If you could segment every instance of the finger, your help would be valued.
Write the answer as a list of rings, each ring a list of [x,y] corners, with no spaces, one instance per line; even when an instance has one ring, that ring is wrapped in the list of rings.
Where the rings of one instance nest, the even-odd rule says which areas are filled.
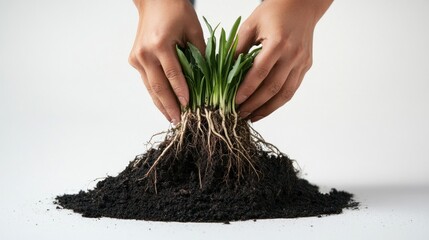
[[[176,55],[175,50],[171,49],[159,55],[159,60],[161,64],[162,68],[167,79],[171,86],[171,87],[182,106],[187,106],[189,99],[189,91],[187,83],[182,71],[181,66],[178,60],[177,53]]]
[[[255,36],[256,32],[254,28],[250,27],[251,26],[246,23],[244,23],[240,28],[238,32],[238,41],[235,56],[236,58],[241,53],[247,53],[251,47],[255,44]]]
[[[172,118],[169,116],[167,112],[158,98],[153,92],[149,84],[147,79],[147,75],[144,73],[142,73],[141,76],[145,86],[148,92],[151,97],[154,104],[159,110],[166,118],[169,122],[172,122]]]
[[[278,61],[267,77],[259,87],[246,101],[242,103],[240,107],[239,106],[240,117],[245,118],[268,101],[277,94],[281,90],[287,79],[289,74],[296,74],[293,72],[291,72],[291,64],[284,64],[284,61]]]
[[[168,114],[165,109],[162,105],[157,96],[154,95],[152,90],[148,82],[147,74],[146,73],[141,63],[138,59],[138,58],[133,55],[130,55],[129,61],[132,66],[139,72],[142,80],[145,86],[155,105],[166,118],[169,122],[171,122],[171,118]]]
[[[170,116],[171,121],[175,126],[180,120],[180,111],[177,99],[163,70],[161,66],[154,63],[150,63],[145,69],[147,74],[149,86],[151,90],[150,91],[158,98],[168,115]]]
[[[188,43],[189,42],[191,43],[201,52],[204,56],[206,45],[201,27],[200,28],[200,25],[198,29],[188,33],[187,36]]]
[[[237,92],[236,101],[238,105],[242,103],[250,97],[259,86],[263,80],[267,77],[269,73],[278,59],[280,54],[271,43],[267,42],[263,47],[261,51],[255,59],[253,65],[248,72],[245,77]]]
[[[251,122],[255,122],[260,120],[269,115],[289,101],[293,96],[298,88],[305,74],[304,70],[297,74],[293,73],[296,70],[292,70],[291,73],[282,88],[278,94],[263,105],[253,112],[249,118]]]

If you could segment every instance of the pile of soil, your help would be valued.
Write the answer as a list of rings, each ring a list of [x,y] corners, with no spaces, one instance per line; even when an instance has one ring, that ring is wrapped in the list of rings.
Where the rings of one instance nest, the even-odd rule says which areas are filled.
[[[226,222],[240,220],[276,218],[290,218],[339,214],[345,208],[356,208],[358,204],[352,198],[352,194],[334,189],[327,193],[321,193],[317,186],[310,184],[307,180],[299,178],[297,170],[293,166],[293,161],[284,155],[277,156],[261,151],[258,156],[258,169],[260,174],[249,174],[240,179],[225,179],[225,163],[221,160],[214,162],[209,171],[211,176],[203,181],[205,185],[201,186],[201,178],[198,174],[195,157],[191,154],[160,163],[157,167],[155,183],[145,176],[150,166],[160,154],[160,150],[152,149],[146,153],[138,156],[117,177],[109,177],[99,182],[93,190],[81,191],[77,194],[57,196],[56,203],[63,207],[80,213],[85,217],[97,218],[102,217],[162,221],[197,222]],[[145,160],[147,164],[136,168],[135,163]]]

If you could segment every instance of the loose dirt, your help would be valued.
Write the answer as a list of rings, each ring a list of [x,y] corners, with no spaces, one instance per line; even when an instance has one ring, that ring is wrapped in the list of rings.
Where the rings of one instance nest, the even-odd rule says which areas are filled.
[[[225,162],[221,160],[213,163],[208,171],[210,177],[205,177],[202,189],[198,169],[195,163],[195,156],[191,154],[160,163],[157,167],[155,186],[153,179],[145,178],[145,173],[161,151],[156,149],[151,149],[147,153],[138,156],[120,173],[116,176],[110,176],[99,182],[94,189],[80,192],[76,194],[58,196],[55,200],[57,204],[81,214],[85,217],[97,218],[101,217],[161,221],[196,222],[226,222],[240,220],[278,218],[291,218],[339,214],[346,208],[357,208],[358,203],[354,201],[350,193],[333,189],[328,193],[321,193],[318,187],[299,177],[291,159],[284,155],[280,156],[273,156],[261,150],[258,159],[258,165],[259,175],[250,174],[239,180],[231,178],[225,179]],[[136,168],[134,162],[146,160],[146,164]]]

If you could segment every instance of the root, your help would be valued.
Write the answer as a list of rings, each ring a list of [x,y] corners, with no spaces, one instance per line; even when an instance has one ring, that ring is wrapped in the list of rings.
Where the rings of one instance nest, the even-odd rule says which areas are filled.
[[[166,134],[164,142],[160,143],[155,151],[149,152],[144,157],[136,158],[132,166],[136,169],[142,167],[146,169],[144,176],[141,180],[148,181],[150,176],[156,194],[159,189],[157,188],[158,178],[162,178],[162,174],[169,174],[157,172],[157,169],[160,164],[173,166],[175,160],[190,159],[194,159],[196,168],[195,172],[198,176],[200,190],[204,187],[206,182],[215,177],[215,171],[221,171],[224,176],[224,180],[233,179],[238,182],[250,174],[255,174],[260,180],[260,171],[258,166],[259,152],[262,151],[278,156],[283,155],[275,146],[265,141],[260,134],[251,127],[249,123],[239,119],[238,114],[235,112],[227,116],[218,110],[213,111],[206,108],[198,108],[195,112],[187,111],[182,114],[182,119],[181,123],[167,131],[153,135],[149,142],[156,136],[162,134]],[[223,168],[219,168],[220,164],[225,164]],[[144,160],[143,164],[140,162]]]
[[[185,133],[187,125],[189,115],[190,115],[189,111],[187,111],[181,115],[182,120],[179,126],[178,127],[180,130],[178,134],[180,136],[180,140],[178,144],[178,150],[180,150],[182,146],[183,142],[184,133]]]
[[[154,174],[154,188],[156,195],[158,191],[157,190],[157,172],[155,169]]]
[[[221,123],[222,125],[225,137],[226,138],[228,142],[231,147],[231,148],[235,148],[234,147],[229,137],[228,131],[226,127],[225,122],[226,121],[225,118],[224,114],[221,110],[220,113],[222,119],[222,123]]]
[[[211,113],[213,113],[206,110],[208,109],[205,109],[207,115],[207,119],[206,117],[209,127],[209,132],[211,132],[215,135],[220,139],[225,142],[230,152],[233,152],[233,150],[228,142],[221,134],[217,132],[214,126],[213,121],[211,117]]]
[[[153,134],[150,138],[146,143],[145,146],[146,146],[146,150],[154,148],[155,145],[161,143],[159,142],[154,142],[153,139],[161,135],[169,134],[172,131],[170,130],[166,130],[168,131],[164,131],[157,133]],[[143,159],[141,156],[138,156],[134,162],[133,164],[133,168],[137,168],[139,164],[140,164]],[[148,147],[149,146],[151,147]]]
[[[198,167],[198,170],[199,184],[201,190],[203,187],[201,173],[201,169],[202,168]]]
[[[203,134],[203,131],[201,127],[201,115],[200,110],[198,107],[196,115],[197,117],[197,130]]]
[[[248,163],[249,165],[253,170],[259,179],[259,174],[251,160],[251,158],[246,149],[243,145],[241,141],[241,138],[236,134],[236,130],[238,118],[238,116],[236,113],[233,117],[234,121],[233,129],[232,127],[233,132],[233,136],[235,140],[234,142],[237,143],[238,147],[237,149],[232,143],[229,136],[225,123],[225,117],[224,115],[221,111],[220,114],[222,118],[222,125],[227,139],[231,145],[233,150],[238,152],[239,153],[235,155],[241,155]],[[238,177],[242,176],[241,175],[241,166],[240,168],[241,161],[237,161],[238,169]],[[237,159],[241,159],[239,158],[241,157],[237,156]]]
[[[209,158],[213,155],[213,151],[211,145],[212,147],[211,142],[211,131],[209,130],[207,134],[207,146]],[[207,112],[204,116],[206,118],[208,125],[209,123],[208,124],[209,121],[207,119]],[[210,125],[208,128],[210,129]],[[208,159],[210,160],[212,159]]]
[[[173,139],[154,162],[145,175],[145,177],[146,177],[151,174],[151,173],[155,168],[159,162],[163,157],[175,143],[179,135],[176,134]],[[156,173],[155,175],[155,182],[156,180]]]
[[[271,151],[269,152],[277,156],[281,156],[284,155],[277,147],[270,143],[266,142],[260,134],[249,124],[248,125],[248,126],[251,131],[251,137],[254,139],[255,143],[260,144],[266,147]]]

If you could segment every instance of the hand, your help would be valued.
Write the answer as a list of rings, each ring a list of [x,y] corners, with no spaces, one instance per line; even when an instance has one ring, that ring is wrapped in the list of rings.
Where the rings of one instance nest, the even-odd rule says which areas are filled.
[[[253,12],[240,28],[238,35],[237,53],[247,52],[253,45],[262,44],[262,50],[255,59],[254,64],[247,74],[237,92],[236,103],[240,105],[238,109],[242,118],[249,119],[253,122],[257,121],[267,116],[290,100],[293,96],[312,63],[312,48],[313,32],[316,24],[332,2],[332,0],[265,0]]]
[[[185,47],[187,42],[194,44],[201,52],[205,51],[205,42],[203,36],[203,32],[194,9],[189,0],[134,0],[135,4],[139,12],[139,22],[136,36],[134,44],[130,54],[129,61],[132,66],[138,70],[149,93],[154,103],[167,119],[175,125],[180,121],[181,113],[179,103],[185,107],[189,100],[189,90],[178,60],[175,46],[178,44]]]

